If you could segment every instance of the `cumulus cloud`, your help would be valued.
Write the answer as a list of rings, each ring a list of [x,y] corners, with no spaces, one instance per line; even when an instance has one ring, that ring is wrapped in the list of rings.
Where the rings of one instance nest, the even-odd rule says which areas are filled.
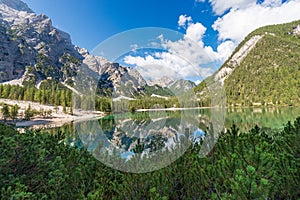
[[[183,78],[186,79],[201,80],[212,74],[216,70],[217,66],[215,65],[216,61],[225,61],[234,47],[232,42],[228,41],[221,43],[215,52],[212,47],[204,45],[203,38],[205,37],[206,27],[201,24],[200,22],[192,23],[192,18],[189,16],[183,15],[179,17],[178,25],[187,25],[185,33],[181,39],[174,41],[169,40],[162,35],[158,36],[160,43],[160,45],[164,51],[158,52],[152,55],[134,56],[129,55],[124,58],[124,63],[137,66],[137,70],[147,79],[151,79],[155,78],[158,79],[167,74],[169,76],[175,79],[179,79]]]
[[[181,27],[186,28],[186,26],[190,25],[192,23],[192,19],[191,16],[184,15],[180,15],[179,18],[178,22],[178,26]]]
[[[215,14],[220,15],[224,14],[224,12],[230,9],[235,9],[246,8],[252,5],[256,4],[256,0],[226,0],[228,1],[222,0],[209,0],[209,1],[212,6],[213,10]]]
[[[201,83],[203,81],[199,80],[196,80],[195,83],[197,85]]]
[[[300,19],[300,14],[299,10],[300,6],[300,0],[293,0],[283,3],[279,0],[266,0],[260,4],[250,4],[246,7],[242,6],[243,7],[236,6],[236,9],[231,9],[228,13],[221,17],[216,20],[212,26],[214,30],[218,31],[218,37],[220,41],[230,40],[237,44],[241,42],[245,36],[247,36],[249,33],[258,28],[266,25],[284,23]],[[217,2],[226,2],[219,0],[214,0]]]
[[[282,3],[282,1],[280,0],[265,0],[262,4],[263,6],[276,7],[281,5]]]
[[[207,77],[213,73],[212,69],[208,68],[201,67],[190,58],[185,58],[184,55],[180,55],[176,52],[182,52],[178,48],[175,53],[174,48],[172,51],[164,52],[157,52],[153,55],[148,55],[144,57],[140,56],[133,56],[129,55],[124,58],[124,62],[131,65],[136,65],[136,68],[141,74],[145,79],[153,79],[151,80],[159,79],[166,75],[175,79],[190,78],[190,79],[202,77]]]
[[[190,39],[196,42],[202,46],[203,46],[203,44],[202,40],[205,33],[207,29],[206,30],[206,26],[205,28],[201,23],[197,22],[198,23],[193,23],[189,25],[186,31],[185,37]]]
[[[225,61],[231,54],[235,48],[237,46],[234,43],[234,42],[227,40],[229,41],[225,41],[220,44],[217,48],[217,60],[221,61]]]

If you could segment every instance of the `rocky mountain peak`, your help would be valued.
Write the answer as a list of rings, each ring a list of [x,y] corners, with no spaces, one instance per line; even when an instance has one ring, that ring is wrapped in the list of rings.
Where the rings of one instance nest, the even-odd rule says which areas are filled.
[[[179,95],[181,95],[187,92],[188,91],[189,91],[195,87],[196,87],[196,84],[194,82],[187,80],[182,79],[175,81],[168,86],[169,90],[170,88],[171,90],[174,94],[178,96]]]
[[[173,78],[166,76],[164,76],[158,79],[153,80],[149,80],[147,81],[148,85],[152,86],[157,85],[161,86],[162,87],[167,87],[171,85],[173,83],[174,83],[175,80]]]
[[[77,50],[71,41],[70,35],[52,26],[52,20],[45,15],[37,15],[30,10],[26,4],[18,0],[0,0],[0,25],[1,29],[0,36],[1,40],[0,47],[0,68],[3,69],[0,78],[0,82],[9,81],[20,78],[25,75],[26,67],[32,67],[42,79],[50,76],[55,79],[62,81],[73,76],[84,58]],[[66,66],[68,66],[73,69],[67,69]]]
[[[115,98],[121,96],[126,96],[128,97],[135,96],[134,93],[138,92],[142,87],[146,85],[146,82],[140,74],[134,69],[127,67],[120,66],[118,63],[107,63],[102,66],[100,74],[99,83],[98,81],[99,93],[101,95],[112,96]]]
[[[33,12],[28,6],[28,5],[20,0],[0,0],[0,4],[2,4],[7,6],[15,10],[20,11],[24,11],[28,13],[33,13]]]

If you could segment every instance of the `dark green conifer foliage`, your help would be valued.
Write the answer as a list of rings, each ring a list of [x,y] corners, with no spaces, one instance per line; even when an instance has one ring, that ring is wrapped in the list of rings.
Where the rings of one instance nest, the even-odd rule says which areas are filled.
[[[235,125],[226,133],[222,133],[212,152],[202,158],[198,155],[204,140],[192,145],[180,158],[170,165],[159,170],[143,174],[135,174],[116,171],[99,162],[83,148],[71,147],[65,144],[64,136],[72,126],[64,133],[55,131],[46,134],[38,131],[28,131],[24,134],[20,134],[13,128],[0,124],[0,191],[1,199],[250,199],[297,199],[300,195],[299,185],[300,181],[299,143],[300,139],[300,117],[292,123],[287,123],[283,131],[275,130],[266,132],[257,126],[245,133],[239,131]],[[135,157],[128,161],[133,167],[141,162],[144,157]],[[107,153],[106,158],[112,162],[117,162],[119,158],[114,152],[111,156]],[[136,148],[136,152],[141,152],[144,147],[140,142]],[[162,159],[160,156],[151,159]],[[149,160],[148,165],[154,165]]]

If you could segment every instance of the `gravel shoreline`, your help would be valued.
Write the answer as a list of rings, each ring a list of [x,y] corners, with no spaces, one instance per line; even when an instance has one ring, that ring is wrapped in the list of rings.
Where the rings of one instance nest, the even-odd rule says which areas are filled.
[[[18,117],[19,118],[15,123],[17,128],[31,127],[34,128],[45,128],[60,127],[66,124],[68,124],[74,121],[81,120],[96,118],[100,118],[104,116],[104,112],[95,111],[85,112],[75,111],[74,110],[73,115],[66,113],[63,112],[63,107],[61,106],[57,106],[57,107],[50,105],[45,105],[35,102],[19,100],[15,100],[5,99],[0,98],[0,104],[4,103],[11,106],[16,104],[20,107]],[[21,120],[22,116],[30,104],[31,109],[39,111],[42,110],[46,111],[51,110],[52,112],[51,116],[44,117],[40,116],[33,117],[30,121]],[[2,114],[0,114],[0,115],[2,119]],[[2,108],[0,105],[0,109]]]

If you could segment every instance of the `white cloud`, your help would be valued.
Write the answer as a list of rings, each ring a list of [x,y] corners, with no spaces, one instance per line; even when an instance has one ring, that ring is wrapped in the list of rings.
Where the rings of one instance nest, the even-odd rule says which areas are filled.
[[[137,56],[133,56],[129,55],[124,58],[124,62],[131,65],[137,65],[136,69],[140,72],[143,77],[147,79],[153,79],[151,80],[159,79],[166,75],[175,79],[189,78],[193,78],[206,77],[212,74],[213,71],[209,68],[203,68],[196,65],[185,58],[181,56],[174,52],[156,52],[155,55],[149,55],[145,57]]]
[[[217,56],[217,60],[221,61],[225,61],[231,54],[235,48],[236,46],[233,42],[228,40],[229,41],[226,41],[220,44],[217,48],[217,52],[218,52]]]
[[[203,81],[199,80],[196,80],[195,83],[197,85],[201,83]]]
[[[206,27],[204,27],[201,23],[197,22],[198,23],[193,23],[189,25],[186,31],[185,37],[186,37],[196,42],[201,46],[203,46],[203,42],[202,41],[204,34],[206,31]]]
[[[224,14],[224,12],[230,9],[237,9],[249,7],[251,5],[252,5],[256,4],[256,0],[209,0],[210,4],[211,3],[213,10],[215,14],[220,15]]]
[[[230,12],[221,17],[216,20],[212,26],[214,30],[218,31],[218,37],[220,41],[231,40],[236,44],[242,41],[244,37],[254,30],[258,28],[266,25],[284,23],[299,19],[300,19],[300,14],[299,10],[300,6],[300,0],[292,0],[285,3],[275,0],[267,0],[261,4],[255,4],[245,8],[243,7],[238,7],[238,9],[231,9]]]
[[[158,36],[161,46],[164,51],[155,53],[155,54],[143,56],[127,56],[124,58],[124,62],[131,65],[136,65],[138,70],[146,79],[153,78],[159,79],[163,76],[167,75],[175,79],[187,78],[195,80],[205,78],[213,73],[218,66],[215,66],[216,61],[222,62],[227,58],[233,49],[234,44],[232,42],[228,41],[221,43],[216,52],[209,46],[204,46],[203,37],[205,36],[206,28],[200,22],[192,23],[192,18],[188,16],[184,15],[184,18],[191,22],[187,25],[186,32],[182,38],[176,41],[165,39],[163,35]],[[180,20],[179,16],[179,21],[186,23],[186,20]]]
[[[282,3],[282,1],[280,0],[265,0],[262,4],[263,6],[276,7],[281,5]]]
[[[180,15],[179,18],[178,22],[178,26],[181,27],[186,28],[186,26],[190,25],[192,23],[192,19],[191,16],[184,15]]]

